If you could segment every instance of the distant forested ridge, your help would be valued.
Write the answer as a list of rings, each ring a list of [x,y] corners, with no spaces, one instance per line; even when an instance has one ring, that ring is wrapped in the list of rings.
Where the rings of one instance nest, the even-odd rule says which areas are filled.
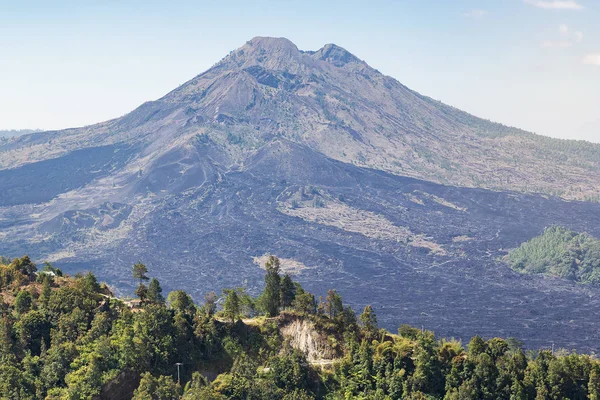
[[[524,243],[519,247],[509,252],[505,259],[513,269],[520,272],[532,274],[545,274],[559,277],[585,284],[600,284],[600,240],[593,237],[586,233],[578,233],[562,227],[550,227],[545,230],[543,234]]]
[[[598,399],[600,395],[600,362],[591,356],[559,351],[542,350],[524,353],[517,340],[473,338],[466,348],[458,341],[435,338],[434,333],[402,325],[396,335],[379,328],[374,310],[368,305],[358,318],[335,290],[330,290],[325,298],[316,299],[288,276],[280,274],[279,259],[271,256],[266,263],[265,286],[261,296],[252,299],[243,288],[225,289],[222,294],[207,293],[203,304],[196,305],[188,294],[178,289],[164,297],[159,281],[151,278],[145,265],[138,263],[133,267],[132,278],[137,282],[136,299],[124,300],[113,297],[109,288],[90,273],[64,277],[59,269],[47,263],[41,271],[27,256],[15,260],[0,259],[0,399],[153,399],[158,400],[263,399],[286,400],[332,399]]]
[[[11,137],[18,136],[26,134],[41,132],[41,130],[37,129],[21,129],[17,130],[0,130],[0,138],[5,137]]]

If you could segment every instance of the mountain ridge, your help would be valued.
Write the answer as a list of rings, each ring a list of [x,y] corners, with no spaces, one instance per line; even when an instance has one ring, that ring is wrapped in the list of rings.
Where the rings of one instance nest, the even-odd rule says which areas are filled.
[[[600,205],[579,200],[595,196],[600,184],[598,146],[544,139],[482,120],[421,95],[370,67],[341,48],[330,44],[315,52],[302,52],[287,40],[257,38],[249,42],[201,74],[157,100],[145,103],[122,117],[87,127],[28,135],[0,143],[0,221],[0,254],[12,257],[28,254],[36,261],[50,260],[68,272],[90,269],[123,293],[132,293],[127,266],[142,260],[153,268],[167,289],[186,289],[198,299],[206,288],[245,286],[251,294],[260,291],[262,273],[254,261],[270,253],[289,261],[303,285],[320,294],[335,284],[356,309],[368,303],[377,307],[383,327],[405,322],[434,329],[447,336],[468,337],[478,333],[522,337],[531,346],[543,346],[550,338],[563,346],[587,350],[597,348],[598,330],[586,317],[600,309],[599,289],[517,274],[499,260],[508,250],[542,233],[546,226],[558,225],[600,236]],[[450,303],[461,317],[442,325]],[[568,309],[553,306],[560,300]]]
[[[598,178],[592,175],[600,169],[600,146],[586,142],[551,139],[478,118],[409,89],[391,77],[385,76],[341,47],[330,43],[316,51],[302,52],[288,39],[256,37],[231,53],[212,67],[155,101],[145,103],[125,116],[83,128],[21,138],[20,143],[39,148],[27,161],[39,160],[68,152],[71,146],[110,144],[126,140],[141,141],[153,129],[152,121],[163,127],[174,122],[194,128],[237,125],[246,127],[262,143],[280,135],[308,145],[338,160],[402,175],[453,185],[556,195],[567,199],[594,200],[598,198]],[[48,141],[50,136],[66,145],[62,150],[42,148],[40,142]],[[0,153],[19,146],[19,141],[12,141],[0,147]],[[8,160],[0,164],[0,168],[19,166],[20,160]],[[73,144],[67,143],[83,132],[83,136]],[[134,128],[146,124],[144,133]]]

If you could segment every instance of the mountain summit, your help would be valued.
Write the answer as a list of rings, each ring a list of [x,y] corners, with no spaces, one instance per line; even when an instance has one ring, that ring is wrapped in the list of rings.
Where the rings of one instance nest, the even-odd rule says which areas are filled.
[[[207,70],[156,101],[147,102],[125,116],[87,127],[31,134],[0,141],[0,255],[15,256],[27,253],[37,261],[50,260],[68,271],[89,268],[123,292],[131,291],[130,265],[142,259],[169,289],[185,288],[200,299],[204,289],[244,285],[251,291],[260,290],[262,274],[258,265],[266,254],[277,254],[285,267],[311,290],[322,293],[334,284],[353,305],[375,304],[383,324],[390,327],[401,321],[436,329],[443,334],[468,337],[476,333],[498,335],[523,337],[534,345],[542,326],[563,319],[552,303],[570,304],[569,322],[553,328],[554,342],[587,350],[598,342],[598,332],[585,323],[585,316],[600,309],[586,289],[519,276],[498,260],[510,249],[542,233],[548,225],[562,225],[579,232],[600,233],[600,204],[567,200],[597,199],[600,182],[600,146],[582,142],[554,140],[483,120],[415,92],[373,68],[343,48],[330,43],[317,51],[301,51],[288,39],[256,37]],[[527,328],[511,317],[521,302],[527,302]],[[437,324],[451,311],[458,319]],[[577,329],[580,342],[568,342]]]
[[[392,78],[382,74],[346,50],[334,44],[328,44],[316,51],[302,51],[286,38],[255,37],[204,72],[157,101],[147,103],[123,118],[85,128],[85,137],[73,144],[72,139],[83,130],[47,133],[21,139],[29,148],[27,161],[38,161],[52,158],[77,148],[141,139],[151,132],[172,129],[173,117],[188,130],[207,128],[209,123],[232,127],[247,140],[259,146],[278,137],[306,145],[339,161],[451,185],[551,194],[570,199],[598,199],[600,179],[600,146],[583,142],[550,139],[480,119],[410,90]],[[9,168],[25,161],[5,157],[0,162],[0,167]],[[0,151],[17,148],[19,143],[12,143]],[[46,145],[51,135],[53,147]]]

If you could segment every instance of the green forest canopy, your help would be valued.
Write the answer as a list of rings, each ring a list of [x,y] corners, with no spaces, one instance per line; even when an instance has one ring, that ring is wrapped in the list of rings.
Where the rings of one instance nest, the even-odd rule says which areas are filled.
[[[132,302],[114,298],[106,285],[99,283],[92,273],[67,277],[49,264],[40,272],[27,256],[0,264],[0,399],[73,399],[122,398],[166,400],[255,399],[291,400],[334,399],[599,399],[600,393],[600,362],[591,356],[544,350],[525,354],[516,340],[473,338],[465,349],[459,341],[436,339],[433,333],[403,325],[395,335],[378,327],[376,315],[369,305],[358,318],[335,290],[330,290],[325,299],[317,299],[286,275],[280,275],[278,258],[271,257],[266,265],[265,290],[258,298],[251,298],[242,287],[224,290],[222,307],[215,292],[207,293],[203,305],[196,305],[188,294],[180,290],[169,293],[165,301],[159,281],[149,278],[145,266],[136,264],[132,278],[138,285],[139,300]],[[293,348],[279,329],[286,321],[308,321],[326,337],[326,344],[337,352],[338,358],[329,369],[307,362],[305,354]],[[175,363],[182,363],[179,380]]]
[[[534,274],[546,274],[559,277],[586,284],[600,284],[600,241],[586,233],[578,233],[563,227],[554,226],[546,229],[543,234],[524,243],[519,247],[509,252],[505,259],[514,270],[525,273]]]

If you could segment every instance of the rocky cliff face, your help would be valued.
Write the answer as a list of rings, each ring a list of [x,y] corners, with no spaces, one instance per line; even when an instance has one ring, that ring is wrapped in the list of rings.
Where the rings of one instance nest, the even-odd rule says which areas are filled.
[[[244,284],[255,294],[262,286],[262,272],[253,260],[271,252],[295,264],[296,278],[317,294],[336,287],[354,307],[374,304],[381,323],[391,329],[403,322],[423,326],[444,335],[468,338],[475,334],[515,336],[534,346],[550,343],[587,350],[598,345],[598,330],[587,317],[600,308],[596,289],[519,276],[497,261],[508,249],[542,232],[547,225],[558,224],[600,235],[600,205],[508,190],[554,193],[570,199],[595,195],[600,185],[598,146],[547,139],[480,119],[420,95],[374,69],[339,46],[329,44],[316,51],[302,51],[286,39],[254,38],[209,69],[160,99],[146,103],[125,116],[92,126],[55,132],[34,133],[0,142],[0,254],[14,256],[28,253],[38,261],[50,260],[69,272],[88,268],[123,292],[131,291],[130,265],[142,259],[167,290],[184,288],[200,299],[205,291]]]
[[[326,334],[319,332],[315,329],[314,323],[306,319],[300,318],[293,318],[280,327],[280,332],[289,342],[292,347],[301,351],[306,355],[308,361],[316,364],[334,360],[342,355],[340,352],[333,348]]]

